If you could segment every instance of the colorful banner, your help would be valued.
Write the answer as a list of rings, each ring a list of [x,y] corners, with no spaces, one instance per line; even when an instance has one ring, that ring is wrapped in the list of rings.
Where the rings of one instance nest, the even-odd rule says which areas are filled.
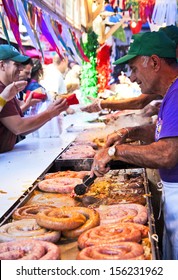
[[[22,53],[24,53],[24,51],[21,40],[20,35],[19,29],[19,25],[18,16],[17,16],[13,1],[11,0],[2,0],[3,5],[7,16],[9,20],[10,26],[13,32],[15,38],[20,49],[21,49]]]
[[[47,25],[43,17],[43,14],[41,10],[40,11],[36,11],[37,18],[38,24],[40,28],[42,33],[46,38],[50,44],[58,54],[61,58],[63,57],[60,52],[59,48],[50,32],[50,30],[49,30]]]
[[[76,36],[73,30],[72,32],[69,27],[69,31],[71,36],[72,41],[77,52],[80,57],[86,62],[90,62],[89,58],[86,56]]]
[[[27,32],[31,39],[33,44],[37,51],[39,48],[36,41],[35,37],[29,22],[25,9],[21,0],[16,0],[17,5],[17,9],[20,16],[21,16],[22,20],[23,23],[26,28]]]
[[[7,41],[9,45],[11,44],[10,41],[7,29],[4,21],[4,17],[0,11],[0,16],[2,24],[3,31]]]

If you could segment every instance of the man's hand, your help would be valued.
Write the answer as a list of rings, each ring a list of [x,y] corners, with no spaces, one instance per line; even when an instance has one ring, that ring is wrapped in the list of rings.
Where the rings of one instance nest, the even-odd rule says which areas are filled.
[[[127,128],[123,128],[119,130],[112,133],[107,136],[105,147],[109,147],[116,143],[119,144],[125,143],[125,141],[128,137],[129,139],[129,129]]]
[[[25,81],[18,81],[14,82],[10,84],[7,86],[6,87],[2,92],[1,95],[2,96],[4,100],[8,101],[12,99],[17,93],[24,89],[27,84],[27,82]]]
[[[55,101],[48,106],[47,110],[50,115],[51,119],[52,118],[59,115],[62,112],[67,110],[69,106],[66,99],[62,98],[59,98],[59,99]]]
[[[81,110],[82,111],[90,113],[94,112],[98,112],[102,110],[100,103],[101,103],[101,99],[97,98],[94,98],[89,96],[87,97],[91,102],[92,100],[92,103],[86,106],[80,108]]]
[[[91,170],[91,177],[94,174],[99,177],[103,176],[104,174],[108,172],[110,168],[107,164],[111,161],[111,158],[108,153],[108,148],[104,148],[104,149],[99,150],[96,154],[94,158],[94,159]]]

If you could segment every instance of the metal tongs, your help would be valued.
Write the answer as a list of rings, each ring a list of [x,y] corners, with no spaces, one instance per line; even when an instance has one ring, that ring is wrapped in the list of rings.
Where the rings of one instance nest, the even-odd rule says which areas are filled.
[[[78,195],[82,195],[86,193],[89,186],[93,183],[97,176],[94,174],[93,176],[88,178],[81,184],[76,185],[74,188],[74,192]]]

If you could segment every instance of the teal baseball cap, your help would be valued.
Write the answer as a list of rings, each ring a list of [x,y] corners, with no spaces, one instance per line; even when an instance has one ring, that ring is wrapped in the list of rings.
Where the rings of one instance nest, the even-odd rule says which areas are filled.
[[[14,46],[5,44],[1,44],[0,47],[0,60],[11,60],[19,63],[23,63],[29,60],[30,58],[30,57],[23,55],[17,50]]]
[[[115,61],[113,64],[119,64],[128,63],[128,61],[138,56],[150,56],[154,54],[162,58],[175,58],[176,60],[176,45],[164,32],[158,31],[159,32],[154,31],[153,32],[149,32],[141,33],[133,35],[131,40],[130,47],[127,54],[124,56]]]

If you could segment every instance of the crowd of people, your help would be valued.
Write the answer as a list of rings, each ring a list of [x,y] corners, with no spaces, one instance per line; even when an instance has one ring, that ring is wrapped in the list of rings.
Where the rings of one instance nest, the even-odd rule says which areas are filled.
[[[178,191],[178,117],[177,113],[178,109],[178,69],[177,60],[178,30],[177,26],[168,26],[156,32],[145,32],[134,35],[127,54],[115,61],[115,65],[122,64],[128,64],[131,71],[130,78],[131,82],[136,82],[140,87],[142,93],[139,97],[123,100],[117,100],[113,101],[96,99],[91,104],[81,108],[81,111],[94,112],[107,108],[114,110],[133,109],[138,109],[142,108],[153,100],[161,97],[161,104],[157,114],[157,119],[155,123],[139,126],[123,128],[107,136],[107,140],[104,147],[97,152],[94,159],[91,171],[91,175],[102,176],[109,171],[108,163],[112,160],[118,160],[146,168],[158,169],[162,185],[162,193],[164,220],[163,251],[162,259],[178,259],[178,205],[177,201]],[[19,135],[25,135],[33,132],[61,113],[70,109],[65,98],[61,98],[60,95],[67,92],[67,88],[64,75],[67,71],[69,64],[68,56],[60,57],[55,55],[53,63],[47,67],[43,74],[43,67],[39,60],[33,61],[27,56],[23,55],[16,49],[9,45],[0,45],[0,153],[4,153],[13,149]],[[45,111],[33,115],[24,114],[31,107],[38,103],[44,101],[34,99],[32,92],[40,87],[51,96],[59,95],[56,100],[52,99]],[[128,138],[132,140],[141,140],[143,145],[130,145],[125,142]],[[24,102],[24,96],[28,89],[31,93]],[[56,77],[54,83],[51,78],[51,74]]]

